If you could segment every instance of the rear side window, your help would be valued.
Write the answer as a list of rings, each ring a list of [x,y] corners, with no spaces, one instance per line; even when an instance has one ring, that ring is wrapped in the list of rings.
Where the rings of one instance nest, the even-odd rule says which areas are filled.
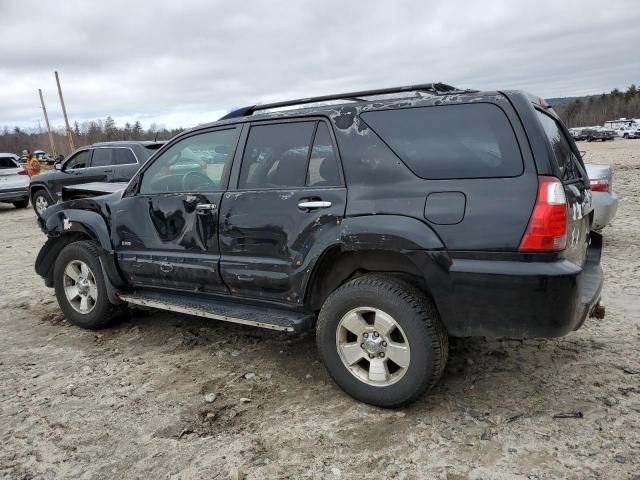
[[[407,165],[417,175],[426,179],[478,178],[491,177],[512,177],[520,175],[523,171],[522,156],[512,127],[503,111],[497,106],[486,103],[438,106],[367,112],[360,116]]]
[[[569,143],[556,120],[544,113],[536,110],[536,112],[545,132],[547,138],[551,146],[563,179],[566,179],[568,174],[575,170],[571,167],[577,159],[572,151]]]
[[[299,122],[252,126],[247,141],[243,156],[239,182],[239,188],[272,188],[303,187],[305,183],[308,157],[316,122]]]
[[[92,161],[92,167],[96,167],[107,166],[113,165],[113,157],[112,153],[113,153],[112,149],[108,148],[95,148]]]
[[[335,152],[328,127],[324,122],[319,122],[315,135],[307,172],[307,186],[317,187],[324,186],[337,186],[341,183],[337,160]]]
[[[124,148],[115,148],[114,151],[114,164],[117,165],[133,164],[137,163],[134,155],[131,150]]]

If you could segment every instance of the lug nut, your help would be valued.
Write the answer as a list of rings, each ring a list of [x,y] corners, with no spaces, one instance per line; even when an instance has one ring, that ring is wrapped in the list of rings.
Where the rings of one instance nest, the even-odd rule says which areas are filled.
[[[363,335],[364,338],[368,338],[368,333],[365,332]]]
[[[387,347],[387,342],[385,341],[383,341],[382,344],[383,347]]]
[[[373,334],[374,338],[380,337],[379,336],[379,335],[377,331],[374,331]]]
[[[385,353],[383,352],[382,351],[379,355],[380,358],[384,358],[385,357]]]
[[[374,355],[373,354],[369,354],[369,358],[373,359],[374,357]]]
[[[361,343],[360,346],[363,350],[365,348],[364,343]]]

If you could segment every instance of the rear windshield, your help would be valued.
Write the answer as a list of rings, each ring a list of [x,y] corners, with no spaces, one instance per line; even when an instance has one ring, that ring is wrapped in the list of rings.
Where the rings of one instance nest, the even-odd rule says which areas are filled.
[[[367,112],[361,115],[364,120],[417,175],[426,179],[478,178],[490,177],[512,177],[520,175],[523,171],[523,163],[519,147],[510,123],[503,111],[497,106],[487,103],[425,107]]]
[[[12,168],[16,168],[18,165],[13,158],[7,157],[0,157],[0,168],[5,169]]]

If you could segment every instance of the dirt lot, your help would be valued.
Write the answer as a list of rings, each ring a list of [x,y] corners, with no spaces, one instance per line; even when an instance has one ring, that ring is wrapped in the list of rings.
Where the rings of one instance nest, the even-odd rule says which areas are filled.
[[[640,141],[617,140],[612,143],[582,143],[588,162],[615,164],[614,188],[620,196],[620,208],[614,225],[606,230],[604,299],[608,314],[604,321],[591,320],[579,331],[559,340],[515,340],[454,339],[448,366],[438,389],[403,411],[388,411],[359,404],[338,390],[319,363],[312,337],[291,337],[273,332],[164,313],[139,314],[115,328],[98,332],[84,331],[65,322],[52,294],[32,270],[35,256],[44,239],[31,210],[0,206],[0,264],[3,274],[0,295],[0,478],[20,479],[43,478],[228,478],[239,473],[250,479],[278,478],[531,479],[640,479]],[[582,412],[582,418],[553,419],[555,413]],[[218,396],[211,404],[204,400],[207,392]]]

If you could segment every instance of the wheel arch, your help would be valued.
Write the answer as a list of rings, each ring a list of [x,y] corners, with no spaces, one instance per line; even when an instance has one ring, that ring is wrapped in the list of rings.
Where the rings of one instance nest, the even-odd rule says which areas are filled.
[[[403,277],[428,295],[433,296],[429,283],[429,273],[424,270],[435,271],[438,267],[437,258],[445,254],[443,242],[428,225],[414,218],[394,215],[377,215],[348,218],[343,221],[339,236],[334,243],[327,245],[318,257],[304,283],[304,304],[314,311],[318,311],[328,295],[345,282],[366,273],[380,272]],[[432,255],[414,255],[415,252],[432,252]]]
[[[71,243],[84,240],[92,240],[100,246],[101,254],[100,259],[106,274],[111,282],[117,286],[126,285],[116,265],[114,251],[110,238],[109,230],[103,217],[96,212],[85,210],[64,209],[54,206],[47,210],[46,218],[40,220],[43,229],[49,238],[40,251],[36,260],[35,271],[45,279],[47,286],[53,286],[53,268],[58,255],[64,247]],[[57,209],[49,214],[51,208]]]

